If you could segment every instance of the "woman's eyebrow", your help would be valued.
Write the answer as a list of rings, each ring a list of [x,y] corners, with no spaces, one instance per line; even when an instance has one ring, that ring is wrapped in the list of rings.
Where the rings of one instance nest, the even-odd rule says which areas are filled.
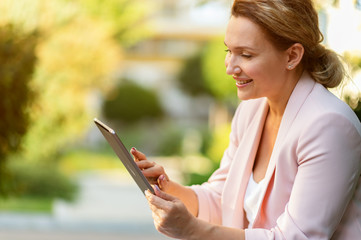
[[[257,49],[247,46],[237,46],[233,48],[236,50],[253,50],[253,51]],[[228,47],[226,43],[224,41],[224,45],[227,47]]]

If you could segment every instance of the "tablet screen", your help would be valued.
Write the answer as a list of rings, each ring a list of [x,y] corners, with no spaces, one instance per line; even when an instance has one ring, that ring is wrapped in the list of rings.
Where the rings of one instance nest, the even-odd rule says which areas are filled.
[[[121,161],[138,186],[144,194],[145,190],[150,190],[154,195],[154,191],[153,189],[134,161],[132,157],[119,138],[113,129],[112,129],[97,119],[94,119],[94,121],[97,126],[118,157]]]

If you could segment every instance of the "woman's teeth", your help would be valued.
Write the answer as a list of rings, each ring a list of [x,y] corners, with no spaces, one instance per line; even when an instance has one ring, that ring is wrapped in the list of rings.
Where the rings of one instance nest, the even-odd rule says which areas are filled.
[[[252,81],[253,80],[244,80],[240,81],[242,80],[238,80],[236,81],[238,85],[243,85],[248,83]]]

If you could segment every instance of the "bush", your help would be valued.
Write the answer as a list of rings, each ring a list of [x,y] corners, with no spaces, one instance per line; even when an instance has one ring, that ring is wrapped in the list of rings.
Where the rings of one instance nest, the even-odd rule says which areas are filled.
[[[41,198],[50,199],[57,198],[61,198],[67,200],[72,200],[75,198],[78,188],[76,184],[67,176],[62,173],[56,168],[50,164],[42,163],[37,164],[31,163],[26,163],[20,164],[19,163],[12,165],[11,169],[13,173],[12,179],[13,189],[15,189],[15,195],[19,197]]]
[[[208,172],[201,173],[197,172],[190,172],[186,174],[187,180],[187,185],[200,184],[207,181],[208,179],[219,166],[225,150],[228,146],[229,142],[229,136],[231,129],[231,123],[218,126],[209,136],[208,132],[204,137],[205,142],[202,151],[205,157],[209,161],[208,163],[211,167],[208,168]]]
[[[186,60],[182,69],[179,74],[178,78],[180,86],[180,88],[191,96],[196,96],[204,94],[208,95],[212,95],[211,91],[207,88],[206,81],[203,74],[202,69],[202,56],[200,53]]]
[[[180,129],[172,128],[168,128],[170,129],[165,129],[165,131],[161,133],[160,133],[158,145],[156,151],[158,155],[167,156],[181,155],[182,153],[182,143],[184,135]]]
[[[156,94],[153,92],[128,81],[125,81],[125,83],[120,85],[110,98],[105,101],[103,106],[103,110],[105,117],[111,120],[115,120],[124,123],[135,123],[140,121],[146,118],[149,119],[153,119],[160,118],[163,114],[163,110]]]

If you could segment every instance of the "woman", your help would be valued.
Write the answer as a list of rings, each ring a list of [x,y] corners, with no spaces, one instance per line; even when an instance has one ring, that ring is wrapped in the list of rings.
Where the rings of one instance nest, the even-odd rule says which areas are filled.
[[[144,154],[133,149],[131,151],[143,172],[155,186],[156,195],[145,193],[152,211],[155,225],[159,231],[173,238],[192,239],[245,239],[249,240],[276,239],[361,239],[361,128],[359,120],[348,106],[330,93],[327,89],[338,86],[344,76],[344,69],[336,54],[320,45],[322,35],[319,30],[317,14],[310,0],[235,0],[232,9],[232,15],[226,30],[225,41],[227,55],[225,60],[226,72],[234,77],[238,96],[241,101],[233,120],[229,146],[225,152],[219,168],[210,178],[208,182],[198,186],[184,187],[170,180],[161,166],[147,160]]]

